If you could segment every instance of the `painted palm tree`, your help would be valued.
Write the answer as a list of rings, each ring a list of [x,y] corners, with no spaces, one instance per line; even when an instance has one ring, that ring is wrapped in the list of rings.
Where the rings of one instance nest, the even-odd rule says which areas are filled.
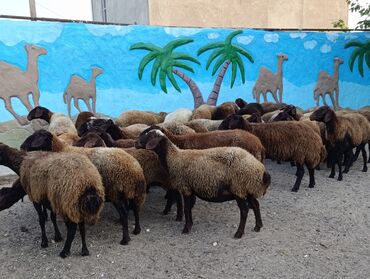
[[[206,66],[206,70],[208,70],[213,61],[217,58],[216,62],[214,64],[212,72],[212,76],[221,68],[216,79],[212,90],[207,99],[207,104],[212,105],[216,105],[222,83],[226,72],[231,63],[231,89],[235,82],[237,74],[237,70],[239,69],[243,85],[245,82],[245,70],[243,62],[242,57],[243,56],[248,59],[251,63],[254,63],[253,57],[246,50],[239,46],[232,43],[233,38],[242,33],[242,30],[238,30],[229,34],[223,42],[217,42],[208,44],[198,50],[198,56],[209,50],[213,50],[208,59]]]
[[[361,76],[364,77],[364,59],[365,61],[367,66],[370,70],[370,41],[365,42],[351,41],[345,45],[345,48],[356,47],[356,48],[352,53],[349,59],[349,66],[352,73],[353,71],[354,64],[357,58],[358,58],[358,70]]]
[[[188,86],[194,98],[194,107],[196,108],[205,103],[204,102],[203,97],[198,87],[194,81],[181,70],[185,70],[194,73],[194,71],[192,67],[185,63],[185,61],[191,62],[200,65],[199,61],[193,57],[183,52],[175,52],[174,50],[179,47],[190,43],[194,41],[193,39],[178,39],[170,42],[162,48],[150,43],[139,43],[133,44],[130,48],[130,50],[146,50],[150,52],[141,60],[139,65],[138,74],[139,79],[141,80],[145,69],[148,64],[153,61],[151,76],[151,82],[154,87],[156,83],[159,72],[159,80],[161,89],[167,94],[167,78],[178,92],[182,92],[175,78],[174,74],[181,78]]]

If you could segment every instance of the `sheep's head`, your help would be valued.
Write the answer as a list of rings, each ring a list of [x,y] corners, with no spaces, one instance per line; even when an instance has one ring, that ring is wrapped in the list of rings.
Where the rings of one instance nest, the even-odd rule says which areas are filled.
[[[27,114],[27,119],[30,121],[34,119],[35,119],[39,118],[44,120],[50,123],[50,119],[53,113],[49,110],[47,108],[40,106],[38,106],[36,107],[30,111],[28,115]]]
[[[145,131],[142,132],[139,137],[135,144],[136,149],[137,148],[143,148],[147,149],[152,150],[156,149],[164,138],[166,137],[164,133],[161,130],[157,129],[152,129],[145,133],[144,134]]]
[[[41,130],[37,131],[26,139],[22,144],[20,148],[25,151],[38,151],[36,150],[45,151],[52,151],[53,147],[53,135],[49,132],[45,130]]]
[[[83,111],[78,114],[75,124],[75,126],[77,130],[79,129],[81,125],[90,120],[94,118],[95,117],[93,113],[87,111]]]
[[[105,141],[100,137],[98,133],[93,132],[89,132],[86,134],[73,144],[75,146],[88,148],[101,147],[106,147]]]
[[[249,122],[252,123],[262,123],[262,118],[260,114],[258,113],[253,113],[248,119]]]
[[[335,113],[330,107],[326,106],[322,106],[313,112],[310,116],[310,120],[313,121],[313,120],[315,121],[327,123],[332,121],[334,119],[335,115]]]
[[[232,114],[225,118],[221,123],[218,129],[220,130],[237,129],[246,129],[247,127],[247,125],[245,121],[242,116],[234,114]]]
[[[98,128],[103,131],[109,134],[112,138],[114,140],[125,138],[125,137],[121,129],[110,119],[90,119],[90,120],[82,124],[78,130],[78,135],[81,137],[85,135],[88,132],[95,128]]]
[[[242,108],[247,105],[247,102],[245,101],[241,98],[237,98],[235,101],[235,103],[239,106],[237,107]]]
[[[0,189],[0,211],[9,208],[26,195],[26,193],[23,188],[21,184],[19,179],[18,179],[13,183],[12,187],[4,187]]]

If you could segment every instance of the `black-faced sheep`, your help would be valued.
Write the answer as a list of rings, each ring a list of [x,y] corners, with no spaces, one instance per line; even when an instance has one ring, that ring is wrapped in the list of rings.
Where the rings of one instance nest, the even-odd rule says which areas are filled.
[[[93,224],[97,221],[104,199],[104,189],[102,183],[102,179],[97,169],[86,156],[75,154],[58,154],[50,152],[36,152],[26,153],[9,147],[0,143],[0,163],[9,167],[20,176],[20,183],[23,187],[23,189],[19,187],[13,190],[21,195],[26,192],[33,203],[38,214],[42,235],[41,247],[48,247],[48,240],[46,236],[44,215],[42,211],[42,205],[49,207],[52,210],[51,219],[54,225],[55,233],[55,241],[61,241],[62,239],[58,228],[56,224],[56,214],[60,215],[64,220],[67,227],[67,238],[63,249],[59,255],[63,258],[69,255],[72,242],[78,225],[82,240],[82,250],[81,254],[85,256],[89,254],[85,238],[85,222]]]
[[[266,172],[263,164],[246,151],[240,148],[234,147],[228,147],[214,148],[203,150],[182,150],[178,148],[159,130],[152,130],[139,136],[138,147],[154,150],[159,156],[161,163],[168,171],[170,175],[171,187],[178,190],[184,196],[184,209],[186,222],[182,233],[189,233],[193,225],[192,214],[192,208],[196,196],[204,200],[212,202],[222,202],[230,200],[236,200],[240,210],[240,223],[234,238],[241,238],[244,232],[249,206],[253,209],[256,219],[255,231],[259,231],[262,226],[262,222],[258,203],[257,199],[265,194],[270,182],[270,175]]]
[[[259,138],[266,150],[266,157],[278,161],[295,161],[297,168],[297,179],[291,191],[298,192],[304,172],[304,163],[308,167],[310,179],[309,184],[310,189],[315,186],[314,170],[325,158],[326,152],[319,135],[312,129],[308,126],[297,121],[291,122],[256,123],[250,123],[244,120],[241,116],[236,115],[232,115],[224,120],[222,127],[225,129],[243,129],[253,134]]]
[[[125,245],[129,243],[127,212],[126,204],[129,202],[134,212],[135,218],[135,225],[134,234],[139,234],[141,230],[139,219],[139,212],[144,203],[146,194],[145,179],[142,168],[136,159],[121,149],[113,148],[83,148],[65,145],[54,135],[46,131],[40,130],[29,136],[21,146],[22,149],[28,151],[41,150],[59,152],[65,152],[86,155],[97,168],[102,177],[105,190],[106,199],[112,202],[119,214],[122,223],[123,233],[121,244]]]

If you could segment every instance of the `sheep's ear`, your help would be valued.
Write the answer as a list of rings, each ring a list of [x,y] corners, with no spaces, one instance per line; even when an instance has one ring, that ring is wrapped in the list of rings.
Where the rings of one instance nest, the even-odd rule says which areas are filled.
[[[158,146],[162,139],[162,137],[156,137],[150,140],[146,143],[146,149],[151,150],[153,150]]]
[[[36,137],[31,141],[30,146],[31,148],[36,149],[40,149],[43,145],[45,142],[45,138],[41,136],[37,137]]]
[[[90,138],[89,141],[88,139],[84,145],[84,147],[89,148],[99,147],[103,147],[104,146],[102,142],[103,141],[101,141],[97,138]]]
[[[333,119],[334,113],[334,112],[330,110],[325,114],[324,121],[326,123],[327,123],[331,121]]]

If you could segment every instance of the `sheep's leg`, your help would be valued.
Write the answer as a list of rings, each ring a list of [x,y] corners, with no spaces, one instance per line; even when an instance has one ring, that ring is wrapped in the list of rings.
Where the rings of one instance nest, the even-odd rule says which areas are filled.
[[[315,178],[314,174],[315,172],[315,168],[311,168],[307,167],[309,172],[309,186],[307,187],[312,188],[314,188],[315,184]]]
[[[363,163],[363,167],[362,171],[365,172],[367,172],[367,156],[365,146],[365,144],[362,144],[361,150],[362,148]]]
[[[75,223],[70,222],[66,221],[65,223],[67,228],[67,238],[63,249],[60,253],[59,256],[63,258],[66,258],[70,253],[71,245],[74,239],[76,232],[77,228],[77,224]]]
[[[133,234],[136,235],[140,234],[141,230],[139,218],[139,209],[137,205],[133,200],[130,200],[130,206],[133,210],[135,219],[135,225],[134,229]]]
[[[353,152],[351,147],[349,150],[348,149],[344,156],[344,163],[345,167],[343,171],[343,173],[348,173],[350,168],[355,160],[354,157]],[[356,151],[357,153],[357,149],[356,147]],[[359,150],[361,150],[360,148]]]
[[[38,214],[40,227],[41,227],[42,239],[41,243],[41,247],[44,248],[48,247],[48,240],[46,235],[45,226],[45,219],[43,214],[42,207],[41,203],[33,203],[36,210]]]
[[[260,230],[263,226],[262,220],[261,216],[259,203],[257,199],[251,196],[247,196],[249,197],[247,198],[249,207],[251,207],[253,211],[255,216],[255,220],[256,224],[254,228],[254,231],[259,232]]]
[[[304,168],[302,164],[297,163],[297,176],[296,181],[291,191],[294,192],[298,192],[300,186],[304,173]]]
[[[175,201],[175,191],[173,190],[167,190],[165,198],[167,199],[167,200],[165,208],[162,213],[164,215],[168,215],[168,214],[171,210],[172,206]]]
[[[83,222],[79,223],[79,229],[81,238],[82,246],[81,255],[83,256],[87,256],[89,255],[89,251],[86,244],[86,239],[85,224],[86,223]]]
[[[176,221],[182,221],[183,217],[183,212],[184,212],[182,200],[181,194],[177,191],[175,191],[175,195],[177,207],[177,210]]]
[[[240,221],[239,226],[234,236],[234,238],[238,238],[237,239],[241,238],[244,233],[246,223],[249,209],[249,206],[247,200],[236,197],[236,199],[238,206],[240,210]]]
[[[335,166],[336,162],[331,162],[331,172],[329,176],[329,178],[334,178],[335,176]]]
[[[353,161],[356,161],[358,158],[359,154],[361,150],[361,146],[357,146],[356,149],[354,156]]]
[[[62,241],[62,237],[57,224],[56,218],[56,214],[52,211],[51,212],[50,217],[53,224],[55,235],[54,240],[55,242],[59,242]]]
[[[48,219],[47,207],[46,206],[42,206],[44,217],[45,221],[49,220]]]
[[[130,239],[128,232],[128,211],[126,207],[122,201],[113,202],[113,203],[120,216],[122,227],[123,232],[123,236],[121,241],[120,244],[122,245],[126,245],[129,243]]]
[[[343,153],[342,151],[341,151],[337,153],[337,162],[339,171],[338,180],[338,181],[342,181],[343,179],[342,167]]]
[[[193,224],[192,215],[192,206],[191,208],[192,201],[192,197],[193,195],[185,196],[184,194],[184,206],[185,220],[185,224],[184,228],[182,232],[183,234],[187,234],[189,233],[191,229]]]

